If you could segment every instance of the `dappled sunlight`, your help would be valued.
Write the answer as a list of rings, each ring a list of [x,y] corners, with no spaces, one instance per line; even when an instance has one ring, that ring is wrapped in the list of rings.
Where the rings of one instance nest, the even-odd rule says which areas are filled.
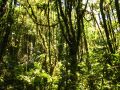
[[[120,86],[120,17],[119,13],[120,9],[120,2],[117,0],[0,0],[0,90],[119,90]]]

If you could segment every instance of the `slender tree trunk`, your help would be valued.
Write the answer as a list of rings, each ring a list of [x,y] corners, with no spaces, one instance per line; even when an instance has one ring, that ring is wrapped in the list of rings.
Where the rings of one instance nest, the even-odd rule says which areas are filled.
[[[114,52],[110,38],[109,32],[106,22],[105,15],[103,11],[103,4],[104,0],[100,0],[100,10],[102,17],[103,21],[103,25],[104,29],[106,35],[107,41],[108,46],[111,53],[115,53]]]
[[[115,0],[115,4],[117,16],[119,24],[120,24],[120,9],[119,4],[119,0]]]

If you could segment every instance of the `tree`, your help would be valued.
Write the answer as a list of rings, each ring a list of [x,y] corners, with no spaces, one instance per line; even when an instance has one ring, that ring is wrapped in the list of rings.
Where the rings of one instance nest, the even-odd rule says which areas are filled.
[[[88,89],[92,90],[110,89],[119,89],[120,83],[120,72],[119,68],[120,60],[120,45],[119,20],[119,1],[117,0],[70,0],[0,0],[0,89],[3,90],[32,90],[30,89],[37,90],[41,89],[48,90],[80,90],[84,90]]]

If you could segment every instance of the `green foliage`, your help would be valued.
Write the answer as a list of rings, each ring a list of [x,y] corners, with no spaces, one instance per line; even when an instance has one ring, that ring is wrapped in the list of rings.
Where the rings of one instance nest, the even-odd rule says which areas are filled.
[[[60,4],[59,0],[18,0],[19,6],[11,4],[12,0],[9,0],[6,5],[6,9],[5,13],[2,18],[0,16],[0,90],[72,90],[119,90],[120,86],[120,39],[119,26],[117,18],[117,12],[115,8],[115,1],[110,2],[109,0],[104,1],[102,6],[103,10],[103,17],[105,14],[105,22],[103,22],[103,18],[100,10],[100,1],[98,0],[93,3],[89,0],[87,7],[85,11],[83,9],[86,3],[78,2],[81,0],[67,0],[62,4]],[[0,0],[0,8],[1,10],[2,1],[4,0]],[[109,51],[111,47],[115,51],[113,52]],[[104,23],[106,23],[107,31],[107,35]],[[108,17],[110,14],[110,18]]]
[[[2,0],[0,0],[0,7],[2,4]]]

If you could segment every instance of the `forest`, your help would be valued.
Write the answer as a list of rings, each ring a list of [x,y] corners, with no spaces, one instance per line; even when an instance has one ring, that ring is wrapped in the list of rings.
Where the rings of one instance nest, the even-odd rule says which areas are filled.
[[[120,90],[120,0],[0,0],[0,90]]]

